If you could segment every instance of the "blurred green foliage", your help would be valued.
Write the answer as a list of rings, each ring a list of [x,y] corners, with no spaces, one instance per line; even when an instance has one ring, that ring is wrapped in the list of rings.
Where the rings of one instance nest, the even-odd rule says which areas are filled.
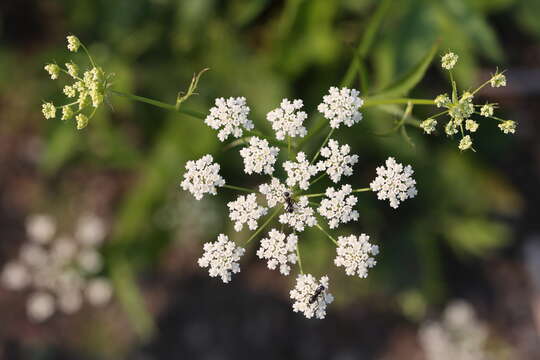
[[[448,82],[437,66],[426,69],[437,44],[441,52],[451,49],[461,56],[455,74],[462,89],[477,84],[480,64],[504,68],[507,56],[488,17],[512,17],[529,36],[540,37],[539,2],[523,0],[428,0],[384,1],[379,16],[369,22],[379,2],[372,0],[288,0],[173,1],[165,0],[36,1],[36,10],[44,18],[47,38],[42,44],[30,44],[31,56],[18,43],[6,41],[0,49],[0,89],[6,99],[25,96],[16,90],[25,88],[28,117],[14,116],[18,123],[29,123],[41,129],[47,146],[40,163],[44,178],[51,179],[74,168],[101,172],[118,171],[131,179],[115,210],[114,235],[107,250],[111,263],[132,264],[138,271],[154,265],[170,244],[171,230],[160,229],[153,220],[157,211],[170,201],[170,189],[177,188],[186,161],[210,152],[221,163],[225,178],[232,184],[250,186],[260,181],[243,177],[241,160],[236,149],[224,149],[211,129],[198,120],[118,97],[109,98],[85,131],[77,132],[72,123],[39,119],[40,100],[55,100],[61,89],[42,72],[43,63],[52,59],[63,63],[69,55],[64,48],[64,34],[73,33],[82,39],[105,71],[115,73],[113,88],[174,103],[178,92],[186,89],[193,74],[205,67],[212,69],[200,79],[198,94],[185,102],[185,106],[205,113],[216,97],[246,96],[256,125],[268,131],[265,115],[285,97],[302,98],[311,113],[329,87],[341,83],[353,59],[368,79],[362,85],[358,77],[347,77],[347,82],[370,93],[393,88],[392,95],[401,95],[417,84],[410,94],[428,99],[448,89]],[[348,302],[365,293],[405,294],[406,303],[439,303],[447,294],[444,256],[449,248],[463,261],[483,256],[511,240],[508,227],[497,218],[519,211],[519,199],[504,177],[491,169],[490,160],[504,155],[505,142],[512,141],[495,131],[479,134],[480,151],[462,154],[445,137],[428,138],[412,127],[407,132],[416,146],[412,147],[399,135],[376,136],[390,129],[404,107],[366,108],[365,120],[351,130],[337,132],[340,139],[349,143],[360,158],[353,184],[367,185],[374,176],[376,166],[391,155],[414,167],[420,196],[394,211],[368,194],[360,195],[360,226],[350,226],[342,232],[367,232],[382,248],[379,264],[368,280],[358,281],[331,269],[339,302]],[[307,231],[302,242],[306,268],[318,275],[329,271],[333,248],[318,231]],[[229,225],[223,222],[214,224],[207,242]],[[214,199],[215,208],[233,196],[225,190]],[[3,125],[2,131],[20,132],[21,125]],[[427,116],[426,109],[415,107],[416,116]],[[392,87],[400,78],[410,82],[397,87]],[[426,77],[410,79],[427,70]],[[362,38],[366,46],[357,47]]]

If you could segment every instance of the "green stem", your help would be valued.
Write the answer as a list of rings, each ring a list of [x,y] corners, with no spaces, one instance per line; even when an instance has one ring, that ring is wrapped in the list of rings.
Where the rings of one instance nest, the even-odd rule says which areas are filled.
[[[80,45],[81,46],[88,57],[91,63],[94,68],[96,67],[95,62],[94,63],[93,59],[85,45],[83,43],[79,41]]]
[[[361,192],[366,192],[371,191],[371,188],[369,187],[365,188],[361,188],[352,190],[352,193]]]
[[[245,245],[249,244],[249,242],[255,238],[271,221],[279,212],[282,208],[280,205],[272,214],[255,232],[246,242]]]
[[[327,195],[324,193],[316,193],[318,194],[313,194],[301,195],[304,196],[308,198],[315,197],[319,197]]]
[[[225,184],[223,187],[235,190],[252,193],[256,193],[258,191],[247,188],[236,186]]]
[[[322,149],[326,144],[335,130],[335,128],[332,128],[325,139],[321,145],[313,158],[310,163],[310,165],[313,164],[318,157]]]
[[[296,254],[297,252],[298,262],[300,270],[301,273],[304,274],[302,264],[300,253],[299,247],[299,243],[297,241]]]
[[[320,180],[325,176],[326,176],[327,173],[325,172],[323,173],[308,185],[311,186]]]
[[[401,98],[396,98],[390,99],[380,98],[382,99],[374,98],[375,99],[366,98],[362,107],[367,107],[380,105],[397,104],[406,104],[411,103],[417,105],[433,105],[435,104],[434,100],[428,99]]]
[[[318,224],[316,224],[316,227],[322,231],[337,247],[338,245],[338,244],[336,240],[326,231]]]

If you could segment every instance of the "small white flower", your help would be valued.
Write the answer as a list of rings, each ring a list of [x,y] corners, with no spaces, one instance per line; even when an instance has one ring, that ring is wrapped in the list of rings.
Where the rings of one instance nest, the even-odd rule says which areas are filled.
[[[369,236],[365,234],[361,234],[360,236],[351,235],[346,237],[342,236],[338,237],[338,246],[336,250],[337,255],[334,261],[337,267],[344,267],[347,275],[356,275],[362,278],[366,278],[368,274],[368,269],[376,265],[376,261],[372,256],[378,255],[379,251],[378,246],[369,243]]]
[[[502,132],[503,131],[506,134],[510,133],[514,134],[516,130],[516,124],[514,121],[510,120],[506,120],[498,125],[498,126]]]
[[[250,111],[249,107],[246,104],[246,99],[243,97],[234,98],[232,97],[227,99],[221,98],[217,98],[215,101],[215,106],[210,109],[210,114],[205,118],[205,123],[214,129],[219,129],[218,136],[219,140],[223,142],[231,135],[237,138],[242,136],[243,132],[243,128],[247,130],[253,129],[254,125],[252,121],[247,118]]]
[[[241,149],[240,154],[244,160],[244,171],[248,174],[256,173],[261,174],[261,173],[272,174],[274,170],[274,165],[277,159],[277,155],[279,154],[279,148],[275,147],[270,147],[266,139],[260,139],[256,137],[252,137],[250,140],[250,146]]]
[[[333,302],[334,298],[328,291],[329,287],[328,278],[327,276],[322,276],[319,282],[310,274],[299,274],[296,280],[296,285],[294,289],[290,291],[290,298],[295,301],[293,304],[293,312],[302,312],[308,318],[316,317],[316,318],[321,319],[325,318],[327,305]]]
[[[65,85],[63,89],[64,94],[69,98],[72,98],[76,96],[76,89],[69,85]]]
[[[89,281],[85,291],[85,295],[89,303],[94,306],[100,306],[104,305],[109,302],[111,298],[113,293],[113,289],[111,283],[107,279],[103,278],[96,278]]]
[[[75,290],[64,291],[58,294],[57,301],[59,310],[66,314],[74,314],[82,308],[83,302],[83,298],[81,293],[79,289]]]
[[[256,201],[256,195],[252,193],[246,196],[240,196],[234,201],[228,203],[229,215],[232,221],[236,221],[234,227],[236,231],[241,231],[245,222],[250,230],[255,230],[257,227],[257,221],[259,218],[267,213],[267,208],[258,205]]]
[[[62,107],[62,115],[61,120],[67,120],[71,118],[74,114],[74,112],[71,106],[67,105],[66,105]]]
[[[79,68],[78,67],[75,63],[71,62],[65,64],[68,73],[71,77],[76,78],[78,75]]]
[[[444,69],[451,70],[455,65],[456,64],[458,59],[458,55],[454,54],[453,52],[449,52],[443,56],[442,55],[441,64]]]
[[[494,112],[494,106],[491,104],[486,104],[481,107],[481,116],[488,117],[493,116]]]
[[[198,259],[198,265],[204,268],[209,267],[209,276],[214,277],[220,276],[224,283],[228,283],[231,279],[231,274],[240,272],[240,267],[238,262],[245,251],[245,249],[241,247],[237,247],[234,242],[230,241],[227,236],[223,234],[219,234],[217,241],[213,243],[204,243],[204,253],[202,257]]]
[[[413,198],[418,194],[415,186],[416,182],[412,177],[413,171],[410,165],[403,167],[403,165],[396,162],[394,158],[390,157],[386,161],[386,167],[381,166],[376,169],[377,173],[377,176],[370,186],[373,191],[377,192],[378,199],[383,200],[388,199],[391,207],[396,208],[398,207],[400,203],[408,198]]]
[[[31,295],[27,302],[27,313],[29,317],[32,321],[39,322],[44,321],[53,315],[55,310],[55,302],[53,297],[51,294],[43,292],[39,292]]]
[[[285,212],[279,216],[279,222],[283,224],[287,224],[299,232],[304,231],[305,226],[313,227],[317,223],[316,219],[314,215],[314,211],[309,205],[307,196],[302,196],[299,201],[295,203],[292,212]]]
[[[49,103],[44,103],[42,106],[42,112],[46,120],[47,119],[54,118],[56,115],[56,109],[53,103],[47,102]]]
[[[83,129],[88,125],[89,119],[86,115],[82,114],[77,114],[75,118],[76,120],[76,124],[78,130],[82,130]]]
[[[104,221],[99,217],[94,214],[84,214],[78,219],[75,230],[75,237],[77,241],[86,246],[97,246],[101,244],[106,237],[107,231]]]
[[[470,120],[466,120],[465,125],[465,129],[468,131],[472,132],[476,132],[479,126],[479,125],[476,121],[469,119]]]
[[[61,70],[60,67],[56,64],[47,64],[44,68],[49,74],[52,80],[54,80],[58,79]]]
[[[181,184],[182,188],[192,193],[197,200],[201,200],[205,193],[209,193],[215,196],[217,192],[216,188],[225,185],[224,179],[219,175],[220,165],[216,163],[213,163],[213,157],[208,154],[195,161],[188,161],[186,165],[186,172],[184,175],[184,179]]]
[[[341,223],[346,223],[350,221],[357,221],[359,216],[358,212],[352,208],[357,204],[357,196],[351,195],[352,189],[350,185],[343,185],[341,190],[337,191],[332,187],[327,188],[326,193],[326,198],[322,200],[318,211],[323,217],[327,218],[329,226],[332,229],[337,227]]]
[[[445,133],[449,136],[451,136],[458,133],[458,128],[455,122],[451,120],[445,125]]]
[[[50,242],[56,231],[56,222],[54,218],[48,215],[43,214],[39,214],[30,216],[26,221],[26,231],[28,236],[32,241],[43,244]]]
[[[103,261],[101,255],[96,250],[92,249],[84,249],[78,254],[77,261],[80,269],[87,273],[94,274],[100,271],[103,265]]]
[[[20,290],[28,286],[31,280],[30,275],[28,269],[24,265],[19,262],[12,261],[5,265],[1,275],[1,281],[3,285],[6,289],[13,290]]]
[[[284,203],[285,199],[284,192],[290,192],[285,185],[280,182],[277,178],[272,178],[270,183],[262,184],[259,187],[259,192],[265,196],[269,207],[273,207],[279,203]]]
[[[495,73],[490,80],[490,85],[495,88],[502,87],[506,86],[506,78],[504,74],[500,73]]]
[[[46,250],[41,246],[37,244],[30,243],[26,243],[21,247],[20,252],[20,258],[23,263],[31,268],[38,269],[46,266],[49,261],[49,256]]]
[[[360,94],[358,90],[354,89],[331,87],[329,90],[329,94],[323,97],[323,102],[318,105],[318,110],[323,114],[325,118],[329,120],[331,128],[339,128],[340,124],[342,123],[349,127],[362,120],[362,115],[358,110],[363,104],[363,100],[358,95]]]
[[[68,44],[67,47],[69,51],[73,52],[77,52],[81,44],[79,40],[76,36],[70,35],[71,36],[67,36],[67,40]]]
[[[330,139],[327,147],[323,147],[320,152],[321,156],[328,159],[320,161],[317,164],[318,170],[322,171],[326,171],[332,181],[337,184],[341,179],[342,175],[349,176],[353,175],[353,170],[352,166],[358,162],[358,157],[356,154],[350,155],[350,146],[346,144],[340,146],[338,142],[332,139]]]
[[[451,101],[447,94],[446,93],[444,94],[439,95],[434,99],[435,105],[438,107],[436,108],[444,107],[448,107],[446,106],[450,105]]]
[[[458,147],[461,151],[467,150],[467,149],[471,148],[472,144],[472,140],[470,136],[468,134],[461,139],[459,144]]]
[[[287,178],[286,182],[289,187],[295,186],[297,184],[302,190],[307,190],[309,186],[309,179],[313,176],[318,172],[317,166],[313,165],[310,165],[306,157],[305,153],[299,152],[296,157],[297,162],[287,161],[283,164],[283,166],[287,173]]]
[[[271,122],[273,130],[276,132],[276,138],[279,140],[284,140],[285,136],[294,137],[302,137],[306,135],[307,131],[303,124],[304,120],[307,118],[307,114],[303,111],[299,111],[303,106],[302,100],[293,100],[292,102],[287,99],[283,99],[279,107],[269,112],[266,117],[269,122]]]
[[[431,134],[436,129],[437,121],[434,119],[433,119],[430,118],[425,120],[420,123],[420,127],[423,129],[426,134]]]
[[[289,263],[291,264],[295,264],[297,260],[296,252],[295,254],[298,239],[297,235],[293,234],[287,235],[272,228],[269,233],[267,238],[261,239],[260,247],[257,252],[257,256],[262,259],[267,259],[267,267],[274,271],[279,264],[279,270],[281,274],[288,275],[290,271]]]

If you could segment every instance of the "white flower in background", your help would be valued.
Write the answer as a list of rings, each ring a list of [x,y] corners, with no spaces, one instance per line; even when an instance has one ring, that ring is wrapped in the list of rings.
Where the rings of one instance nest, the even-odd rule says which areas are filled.
[[[229,212],[229,216],[235,223],[234,227],[236,231],[241,231],[245,222],[250,230],[255,230],[257,227],[257,221],[259,218],[267,213],[267,208],[258,205],[256,201],[256,194],[250,194],[246,196],[240,196],[234,201],[228,203]]]
[[[32,268],[37,269],[41,268],[47,265],[49,261],[48,254],[46,250],[42,245],[31,243],[24,243],[20,250],[19,256],[21,261],[26,265]]]
[[[30,319],[35,322],[40,322],[44,321],[53,315],[55,310],[55,302],[54,298],[51,294],[44,292],[39,292],[31,295],[27,303],[27,313]]]
[[[59,310],[66,314],[71,314],[75,313],[81,309],[83,305],[83,298],[80,290],[69,290],[59,293],[57,301]]]
[[[77,257],[77,262],[81,270],[88,273],[97,273],[102,269],[103,263],[101,255],[95,250],[92,248],[87,249],[81,249]]]
[[[26,228],[27,234],[32,241],[43,244],[47,243],[51,240],[54,235],[56,231],[56,221],[50,216],[42,214],[37,214],[29,217],[26,221]]]
[[[479,125],[476,121],[472,120],[468,119],[470,120],[466,120],[465,125],[465,129],[468,131],[472,132],[476,132],[478,129]]]
[[[506,134],[510,133],[514,134],[516,130],[516,124],[514,121],[510,120],[506,120],[498,125],[498,126],[502,132],[503,131]]]
[[[210,114],[205,118],[205,123],[214,129],[219,130],[218,135],[219,140],[223,142],[231,135],[237,138],[242,136],[244,130],[251,130],[255,127],[253,123],[248,117],[250,110],[246,103],[246,99],[243,97],[234,98],[232,97],[227,99],[221,98],[217,98],[215,101],[215,106],[210,109]]]
[[[506,78],[504,74],[502,73],[495,73],[490,80],[490,85],[495,88],[502,87],[506,86]]]
[[[441,66],[445,69],[450,70],[454,67],[457,62],[459,56],[452,52],[450,52],[442,56],[441,62]]]
[[[468,149],[471,148],[472,144],[472,140],[470,136],[469,135],[465,135],[460,141],[458,148],[463,151]]]
[[[317,224],[313,208],[309,207],[308,197],[302,196],[299,201],[295,203],[294,208],[292,212],[287,212],[287,211],[280,215],[279,222],[283,224],[287,224],[299,232],[304,231],[306,225],[307,226],[311,227]]]
[[[369,236],[365,234],[361,234],[358,238],[354,235],[337,237],[338,246],[336,250],[337,255],[334,261],[336,266],[345,268],[346,274],[352,276],[356,275],[362,278],[366,278],[368,274],[368,269],[376,265],[376,260],[372,257],[379,253],[379,247],[369,243]]]
[[[307,114],[303,111],[299,111],[303,106],[302,100],[294,100],[291,102],[287,99],[283,99],[279,107],[271,111],[267,114],[267,119],[272,125],[273,130],[276,132],[276,138],[279,140],[284,140],[286,136],[293,137],[302,137],[306,135],[307,131],[303,124],[304,120],[307,118]]]
[[[435,104],[437,107],[438,108],[442,107],[446,107],[451,104],[451,101],[447,94],[446,93],[444,94],[438,95],[434,100]]]
[[[298,239],[297,235],[293,234],[287,235],[273,228],[268,234],[268,237],[261,240],[260,246],[257,252],[257,256],[262,259],[267,259],[267,265],[270,270],[275,270],[279,264],[279,270],[281,274],[286,275],[290,274],[290,268],[289,264],[295,264],[297,260],[296,252],[295,254]]]
[[[87,286],[85,290],[85,295],[89,303],[93,306],[100,306],[104,305],[109,302],[112,296],[113,290],[112,286],[109,280],[105,278],[96,278],[89,281]]]
[[[68,50],[72,52],[77,52],[81,44],[79,40],[76,36],[70,35],[66,37],[68,38],[67,39],[68,44],[67,46]]]
[[[426,134],[431,134],[436,129],[437,121],[434,119],[429,118],[420,123],[420,127],[423,129]]]
[[[318,105],[318,110],[323,114],[325,118],[329,120],[331,128],[339,128],[342,123],[349,127],[362,120],[362,115],[358,110],[363,104],[363,100],[359,98],[359,90],[354,89],[331,87],[329,90],[329,94],[323,97],[323,102]]]
[[[352,189],[350,185],[343,185],[341,190],[337,191],[332,187],[327,188],[326,193],[326,198],[322,200],[318,212],[328,220],[329,227],[332,229],[336,228],[341,223],[346,223],[350,221],[357,221],[359,216],[358,212],[352,208],[357,204],[357,198],[353,195],[349,195],[352,193]]]
[[[313,176],[318,172],[316,165],[310,165],[308,161],[304,152],[299,152],[296,157],[297,162],[287,161],[283,164],[283,166],[287,173],[287,177],[286,184],[290,187],[297,185],[303,190],[307,190],[309,186],[309,179]]]
[[[42,112],[46,120],[47,119],[55,118],[56,114],[56,109],[53,103],[47,102],[42,105]]]
[[[213,243],[204,243],[204,253],[202,257],[198,259],[198,265],[204,268],[209,268],[209,275],[212,277],[220,276],[224,283],[228,283],[231,279],[231,274],[240,272],[239,260],[246,250],[241,247],[237,247],[234,242],[230,241],[227,236],[223,234],[219,234],[217,241]]]
[[[79,69],[79,68],[75,63],[71,62],[67,63],[65,63],[66,68],[68,73],[71,77],[76,78],[78,77]]]
[[[78,219],[77,225],[75,231],[75,237],[77,241],[84,245],[91,246],[96,246],[102,243],[105,238],[107,231],[104,221],[99,217],[93,214],[85,214]]]
[[[425,323],[420,327],[419,334],[419,340],[425,354],[426,360],[484,360],[498,358],[495,353],[491,352],[487,342],[488,338],[488,331],[484,324],[477,319],[471,305],[463,301],[454,301],[448,305],[445,310],[441,321],[433,321]]]
[[[316,318],[321,319],[325,318],[327,305],[333,302],[334,298],[328,291],[329,287],[328,276],[323,276],[318,283],[315,278],[310,274],[299,274],[296,280],[296,285],[294,289],[290,291],[290,298],[295,301],[293,304],[293,312],[302,312],[308,318],[316,317]]]
[[[31,280],[29,272],[26,267],[22,264],[13,260],[12,262],[9,262],[5,265],[1,275],[1,280],[2,284],[6,289],[11,290],[20,290],[28,286]]]
[[[285,199],[284,192],[289,192],[288,188],[283,184],[276,178],[272,178],[270,183],[261,184],[259,187],[259,192],[265,196],[269,207],[273,207],[279,203],[284,203]]]
[[[394,158],[390,157],[386,161],[386,166],[381,166],[376,169],[377,172],[377,176],[370,186],[373,191],[377,192],[378,199],[383,200],[389,200],[391,207],[396,208],[398,207],[400,203],[408,198],[413,198],[418,194],[415,186],[416,182],[412,177],[413,171],[410,165],[403,167],[403,165],[396,162]]]
[[[481,116],[488,117],[493,116],[494,112],[494,106],[491,104],[486,104],[481,107],[481,112],[480,110]]]
[[[358,162],[358,157],[356,154],[350,155],[350,146],[346,144],[340,146],[338,142],[332,139],[330,139],[327,147],[323,147],[320,152],[320,156],[327,158],[326,160],[322,160],[317,163],[318,170],[322,171],[326,171],[332,181],[337,184],[341,179],[342,175],[349,176],[353,174],[353,170],[352,166]]]
[[[77,114],[75,118],[76,120],[76,126],[78,130],[82,130],[83,129],[88,125],[89,121],[89,119],[86,115],[82,114]]]
[[[52,80],[54,80],[58,79],[61,69],[57,64],[46,64],[44,68],[50,76]]]
[[[279,154],[279,148],[275,147],[270,147],[266,139],[260,139],[256,137],[252,137],[250,140],[250,146],[241,149],[240,154],[244,160],[244,171],[248,174],[256,173],[261,174],[261,173],[272,174],[274,170],[274,165],[277,159],[277,155]]]
[[[181,184],[182,188],[192,193],[197,200],[201,200],[205,193],[209,193],[215,196],[217,192],[216,188],[225,185],[224,179],[219,175],[220,165],[216,163],[213,163],[213,157],[209,154],[204,156],[200,159],[195,161],[188,161],[186,165],[186,172],[184,175],[184,179]]]

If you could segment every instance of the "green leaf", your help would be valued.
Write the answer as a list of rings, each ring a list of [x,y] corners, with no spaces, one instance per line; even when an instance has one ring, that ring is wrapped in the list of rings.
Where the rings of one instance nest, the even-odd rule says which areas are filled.
[[[80,148],[78,134],[79,131],[75,129],[72,123],[67,121],[60,124],[55,130],[50,140],[47,145],[47,147],[41,166],[43,171],[47,174],[51,174],[55,172],[71,159],[73,158]]]
[[[418,84],[423,77],[426,71],[438,50],[438,41],[431,48],[426,55],[422,58],[420,62],[399,80],[385,89],[369,98],[381,98],[395,96],[401,96],[405,95]]]

